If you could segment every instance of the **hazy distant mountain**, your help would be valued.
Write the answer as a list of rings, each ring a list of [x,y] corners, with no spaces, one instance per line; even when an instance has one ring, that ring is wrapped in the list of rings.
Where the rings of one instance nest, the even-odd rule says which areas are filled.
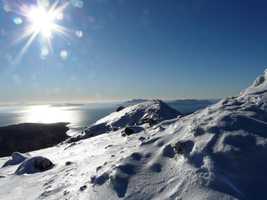
[[[129,100],[121,103],[121,105],[126,107],[127,106],[135,105],[141,103],[145,102],[146,101],[150,101],[147,99],[131,99],[133,100]]]
[[[216,103],[216,102],[220,100],[218,99],[178,99],[176,100],[166,100],[167,103],[178,103],[182,105],[182,104],[186,105],[191,104],[209,104]]]
[[[169,104],[168,105],[176,109],[185,114],[194,112],[197,110],[202,109],[219,101],[218,99],[179,99],[175,100],[168,100],[164,101]]]
[[[202,109],[219,101],[219,99],[179,99],[175,100],[164,100],[164,102],[168,104],[171,107],[184,114],[186,114],[194,112],[197,110]],[[119,105],[124,106],[126,106],[133,105],[147,101],[150,101],[146,99],[134,99],[122,103]]]

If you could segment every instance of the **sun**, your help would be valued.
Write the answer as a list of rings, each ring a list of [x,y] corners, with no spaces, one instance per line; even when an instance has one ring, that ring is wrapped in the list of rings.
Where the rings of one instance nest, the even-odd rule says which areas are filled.
[[[64,26],[60,25],[60,21],[64,20],[64,11],[68,5],[68,2],[59,5],[59,0],[50,6],[44,5],[38,3],[34,5],[22,5],[20,8],[19,14],[23,16],[27,20],[27,25],[23,33],[18,39],[24,39],[28,40],[20,52],[18,57],[18,61],[22,57],[29,47],[37,37],[40,37],[41,41],[42,48],[49,49],[52,51],[52,40],[54,35],[58,34],[66,36],[68,31]]]
[[[30,23],[29,30],[30,32],[40,34],[45,38],[51,38],[53,33],[57,31],[57,24],[56,26],[57,15],[61,15],[58,13],[54,12],[50,12],[45,9],[46,8],[38,7],[32,7],[26,17],[27,17]]]

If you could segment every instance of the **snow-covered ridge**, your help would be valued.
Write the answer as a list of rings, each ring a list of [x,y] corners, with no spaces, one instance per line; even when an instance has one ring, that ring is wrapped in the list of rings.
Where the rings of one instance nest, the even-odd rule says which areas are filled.
[[[248,90],[239,97],[235,97],[227,98],[214,105],[174,122],[170,125],[154,131],[150,130],[150,135],[141,144],[139,151],[122,160],[117,166],[113,167],[96,177],[95,181],[104,176],[108,177],[106,181],[117,193],[118,197],[125,197],[125,199],[237,199],[266,199],[266,194],[265,189],[267,185],[266,175],[267,159],[267,101],[266,97],[267,93],[266,74],[260,76]],[[155,189],[150,185],[156,185],[161,182]]]
[[[148,100],[143,102],[123,108],[116,112],[114,112],[107,116],[99,120],[84,131],[87,136],[93,136],[108,132],[114,130],[124,128],[128,126],[138,126],[146,124],[154,125],[164,120],[167,120],[175,118],[178,116],[181,116],[181,113],[171,108],[163,102],[159,100]]]
[[[257,77],[253,84],[241,93],[242,96],[247,95],[258,94],[262,93],[266,93],[267,91],[267,69],[266,69],[263,74]]]
[[[121,199],[134,200],[152,199],[157,200],[175,200],[179,199],[188,200],[231,200],[236,199],[245,200],[266,199],[267,175],[267,87],[265,79],[258,78],[256,82],[238,97],[229,97],[209,107],[178,119],[165,120],[153,126],[146,126],[139,124],[146,130],[123,137],[121,126],[133,125],[124,118],[137,109],[146,110],[145,114],[135,118],[137,125],[147,115],[154,119],[165,119],[165,112],[158,115],[153,114],[149,115],[146,107],[154,108],[157,103],[144,104],[126,108],[96,122],[96,126],[102,123],[119,129],[109,129],[109,134],[103,134],[90,138],[74,142],[70,144],[65,143],[55,147],[30,153],[32,157],[40,156],[50,159],[54,166],[50,170],[25,176],[14,174],[19,166],[13,165],[0,169],[0,199],[10,200],[15,199],[54,199],[85,199],[100,200],[104,199],[115,200]],[[4,163],[9,158],[1,158],[0,163]]]

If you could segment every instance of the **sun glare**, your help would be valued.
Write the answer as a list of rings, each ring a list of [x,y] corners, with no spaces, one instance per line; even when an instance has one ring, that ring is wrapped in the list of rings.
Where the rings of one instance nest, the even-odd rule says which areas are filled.
[[[52,41],[54,34],[67,35],[67,29],[58,23],[63,20],[64,16],[64,11],[68,4],[69,3],[65,3],[59,6],[59,1],[55,1],[55,3],[49,6],[41,4],[31,5],[22,5],[20,9],[20,15],[24,16],[27,22],[27,26],[26,26],[25,30],[19,39],[27,39],[27,41],[20,53],[17,60],[19,60],[27,50],[32,43],[37,37],[41,37],[42,41],[41,48],[45,48],[52,51]]]
[[[51,38],[53,33],[53,32],[57,31],[57,29],[56,22],[58,13],[54,12],[49,12],[44,9],[45,8],[39,7],[32,7],[27,17],[30,22],[31,23],[29,28],[31,32],[39,34],[46,38]]]
[[[66,122],[77,123],[78,120],[79,122],[79,116],[77,112],[73,111],[69,108],[61,107],[57,107],[46,105],[42,105],[38,106],[33,106],[25,107],[21,120],[22,122],[35,123],[49,123]]]

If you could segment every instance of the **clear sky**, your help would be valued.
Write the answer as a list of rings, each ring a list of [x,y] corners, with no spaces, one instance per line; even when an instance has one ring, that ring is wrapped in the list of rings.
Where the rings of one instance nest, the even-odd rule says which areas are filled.
[[[164,99],[187,98],[218,98],[237,94],[251,83],[259,73],[262,73],[267,63],[267,1],[263,0],[99,0],[70,0],[57,23],[67,30],[65,34],[53,33],[51,40],[52,49],[47,49],[41,34],[37,36],[22,56],[21,52],[29,38],[20,39],[31,22],[26,17],[21,15],[20,8],[26,5],[37,4],[35,0],[0,0],[0,102],[73,101],[80,101],[111,100],[137,98],[160,98]],[[67,1],[60,1],[59,5],[63,4]]]

